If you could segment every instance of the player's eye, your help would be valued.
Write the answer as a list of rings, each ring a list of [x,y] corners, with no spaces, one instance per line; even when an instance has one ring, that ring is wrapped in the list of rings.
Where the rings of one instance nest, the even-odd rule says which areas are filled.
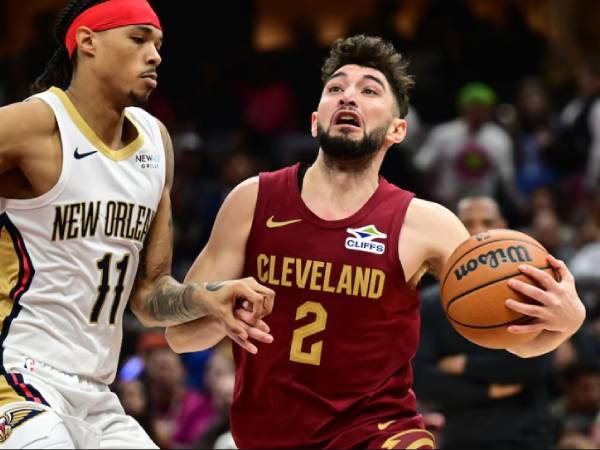
[[[131,37],[131,39],[137,44],[143,44],[145,42],[143,38],[136,36]]]
[[[375,95],[378,93],[373,89],[369,88],[365,88],[364,90],[363,88],[363,93],[367,94],[368,95]]]
[[[328,92],[332,93],[341,92],[342,90],[342,88],[341,87],[337,85],[333,85],[328,88]]]

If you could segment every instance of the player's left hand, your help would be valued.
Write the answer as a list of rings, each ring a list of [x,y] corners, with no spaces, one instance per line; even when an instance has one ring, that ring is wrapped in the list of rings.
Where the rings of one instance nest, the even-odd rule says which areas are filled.
[[[560,281],[556,281],[551,275],[530,265],[522,265],[518,268],[538,285],[531,285],[515,279],[511,279],[507,282],[511,288],[537,301],[539,304],[527,304],[511,299],[506,299],[505,306],[517,312],[533,317],[535,320],[527,324],[521,325],[512,325],[508,327],[508,332],[519,333],[526,333],[544,330],[555,332],[570,336],[576,332],[583,323],[586,315],[585,308],[576,291],[574,278],[563,261],[558,260],[549,254],[547,258],[549,263],[558,273]]]

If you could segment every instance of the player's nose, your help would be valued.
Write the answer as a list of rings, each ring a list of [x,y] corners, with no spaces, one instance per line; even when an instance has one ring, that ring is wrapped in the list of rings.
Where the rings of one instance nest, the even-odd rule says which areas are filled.
[[[343,93],[339,100],[339,106],[343,106],[347,105],[356,106],[355,90],[353,88],[349,88],[343,91]]]
[[[157,48],[153,46],[152,45],[151,49],[147,55],[146,59],[146,63],[148,64],[156,67],[161,64],[162,60],[161,56]]]

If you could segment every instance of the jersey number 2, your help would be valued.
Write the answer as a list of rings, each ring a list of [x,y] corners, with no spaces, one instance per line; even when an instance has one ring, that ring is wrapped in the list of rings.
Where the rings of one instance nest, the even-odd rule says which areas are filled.
[[[113,254],[108,253],[102,258],[97,261],[97,267],[100,273],[100,283],[97,289],[98,295],[91,312],[90,319],[90,324],[97,324],[100,313],[101,312],[107,296],[110,290],[110,277],[111,261]],[[116,319],[116,315],[122,295],[124,289],[123,285],[129,261],[129,254],[126,254],[121,260],[116,263],[116,268],[119,273],[117,284],[114,289],[114,296],[110,313],[109,324],[114,326]]]
[[[297,307],[295,320],[299,320],[305,317],[310,313],[315,315],[315,321],[294,330],[290,352],[290,360],[299,363],[315,365],[319,366],[321,361],[321,357],[323,345],[323,341],[319,341],[311,345],[308,352],[302,350],[302,346],[303,340],[307,337],[322,331],[326,328],[327,316],[327,312],[320,303],[308,301]]]

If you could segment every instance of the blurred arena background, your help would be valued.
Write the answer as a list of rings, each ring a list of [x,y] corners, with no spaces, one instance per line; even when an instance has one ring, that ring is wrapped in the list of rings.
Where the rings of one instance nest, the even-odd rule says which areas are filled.
[[[158,87],[146,108],[169,127],[176,150],[176,180],[173,196],[173,212],[176,225],[173,272],[180,281],[208,237],[217,210],[230,189],[244,178],[300,160],[310,162],[318,149],[309,132],[309,117],[321,95],[320,66],[333,39],[357,33],[377,34],[391,40],[408,59],[416,81],[409,120],[410,135],[405,143],[390,151],[382,172],[390,181],[453,209],[464,195],[493,195],[511,227],[530,233],[552,253],[568,262],[588,311],[585,327],[552,355],[548,375],[540,380],[547,386],[554,444],[563,448],[600,448],[600,216],[600,2],[593,0],[233,0],[198,3],[192,15],[190,2],[153,0],[166,32]],[[227,343],[211,351],[179,356],[167,349],[161,330],[145,330],[128,314],[119,380],[114,385],[127,411],[137,418],[163,448],[231,447],[227,415],[233,387],[233,365]],[[27,98],[28,88],[54,51],[53,22],[66,0],[0,0],[0,106]],[[443,447],[446,429],[435,398],[421,404]],[[462,136],[451,125],[462,121],[476,128],[489,127],[491,138],[481,141]]]

